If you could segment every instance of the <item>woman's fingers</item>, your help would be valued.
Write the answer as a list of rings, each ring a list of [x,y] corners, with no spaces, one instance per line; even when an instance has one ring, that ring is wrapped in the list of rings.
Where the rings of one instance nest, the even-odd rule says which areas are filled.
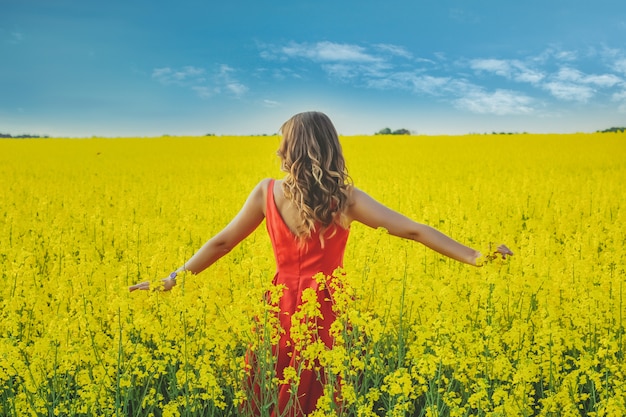
[[[499,245],[496,252],[501,254],[503,259],[506,259],[507,256],[513,256],[513,253],[506,245],[503,244]]]
[[[161,290],[167,291],[171,290],[176,284],[176,280],[172,278],[165,278],[161,280],[162,284]],[[130,292],[137,290],[150,290],[150,281],[145,281],[140,283],[139,283],[129,287]]]
[[[149,290],[150,286],[150,282],[148,281],[144,281],[146,282],[142,282],[129,287],[129,291],[131,292],[137,290]]]

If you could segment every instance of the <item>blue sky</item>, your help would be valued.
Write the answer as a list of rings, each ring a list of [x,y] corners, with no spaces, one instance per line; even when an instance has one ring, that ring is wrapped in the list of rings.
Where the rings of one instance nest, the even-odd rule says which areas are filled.
[[[275,134],[284,120],[299,111],[320,110],[329,114],[342,134],[372,134],[384,127],[403,128],[422,134],[461,134],[473,132],[588,132],[626,124],[626,2],[622,0],[530,0],[522,1],[492,0],[354,0],[276,1],[246,0],[149,0],[0,0],[0,133],[80,137],[227,134]]]

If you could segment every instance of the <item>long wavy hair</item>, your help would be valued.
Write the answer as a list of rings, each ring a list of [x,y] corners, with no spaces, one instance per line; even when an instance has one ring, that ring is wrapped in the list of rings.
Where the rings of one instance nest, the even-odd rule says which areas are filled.
[[[351,180],[348,174],[337,132],[332,122],[323,112],[305,112],[294,115],[281,126],[282,139],[277,153],[282,162],[281,169],[287,174],[281,186],[285,196],[298,210],[300,223],[297,227],[296,234],[304,242],[318,226],[322,245],[324,232],[332,225],[346,226],[345,217]]]

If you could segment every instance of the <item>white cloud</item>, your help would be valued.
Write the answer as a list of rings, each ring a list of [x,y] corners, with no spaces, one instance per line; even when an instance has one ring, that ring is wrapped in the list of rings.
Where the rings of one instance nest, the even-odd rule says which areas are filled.
[[[228,65],[226,64],[221,64],[219,67],[219,74],[225,76],[235,71],[234,70],[234,69]]]
[[[622,90],[622,91],[614,93],[612,97],[612,100],[619,103],[618,107],[618,111],[621,113],[626,113],[626,90]]]
[[[521,71],[515,75],[515,80],[521,82],[526,82],[532,84],[537,84],[545,78],[545,74],[541,72],[529,69],[524,70],[526,71]]]
[[[572,68],[566,67],[562,67],[559,71],[554,77],[558,80],[568,82],[579,82],[584,78],[584,74],[577,70]]]
[[[297,43],[293,42],[288,45],[281,48],[281,52],[288,57],[295,57],[306,58],[316,62],[379,62],[381,59],[365,52],[365,48],[356,45],[336,43],[324,41],[313,44],[301,43]]]
[[[626,101],[626,90],[622,90],[622,91],[614,93],[612,97],[613,99],[614,100],[619,101],[623,100]]]
[[[589,75],[584,78],[583,82],[596,85],[600,87],[611,87],[618,84],[622,83],[624,81],[620,78],[612,74],[602,74],[600,75]]]
[[[344,80],[357,77],[360,73],[360,66],[357,66],[344,63],[337,63],[324,65],[322,67],[326,73],[327,73],[332,77],[338,78]]]
[[[383,62],[375,62],[370,64],[356,63],[334,63],[322,65],[322,69],[332,77],[338,78],[343,80],[364,78],[366,79],[384,77],[387,75],[388,70],[390,70],[391,66]]]
[[[304,59],[318,65],[331,78],[352,83],[359,86],[367,86],[371,80],[387,77],[393,68],[392,60],[399,57],[411,59],[412,55],[402,46],[387,44],[376,44],[371,47],[371,51],[360,45],[325,41],[312,43],[303,43],[291,42],[285,46],[265,45],[260,45],[262,58],[270,60],[277,60],[282,62],[296,58]],[[292,69],[287,72],[284,67],[278,71],[274,70],[275,78],[283,79],[287,77],[294,78],[307,71],[306,67],[298,69],[297,73]]]
[[[277,101],[266,99],[263,100],[263,104],[265,107],[269,107],[272,108],[280,106],[280,103]]]
[[[263,59],[271,61],[272,60],[286,60],[286,58],[284,57],[279,57],[273,50],[269,49],[264,49],[259,52],[259,54]]]
[[[374,47],[380,51],[389,53],[393,55],[398,56],[409,59],[411,59],[413,55],[403,47],[401,46],[389,44],[375,44]]]
[[[475,70],[482,71],[492,72],[503,77],[510,78],[511,74],[511,68],[508,61],[504,60],[496,59],[475,59],[470,61],[470,67]]]
[[[581,85],[567,82],[553,81],[544,84],[543,87],[551,93],[556,98],[567,101],[587,102],[595,93],[594,89],[586,85]]]
[[[225,88],[233,94],[238,97],[242,96],[249,90],[248,87],[240,83],[228,83],[230,84],[226,84]]]
[[[277,68],[273,70],[273,76],[278,79],[292,78],[295,79],[303,79],[304,75],[300,72],[298,72],[290,68],[286,67],[281,67],[283,68]]]
[[[169,67],[157,68],[153,70],[151,77],[164,84],[175,84],[182,85],[188,83],[196,83],[205,81],[204,75],[205,71],[204,69],[191,66],[186,66],[181,69],[175,70]]]
[[[265,67],[254,69],[253,73],[256,78],[264,78],[269,77],[273,78],[277,80],[283,80],[292,78],[295,79],[302,79],[304,75],[297,73],[294,69],[284,66],[280,67],[271,68]]]
[[[413,87],[413,92],[423,92],[435,95],[439,94],[440,92],[448,89],[451,85],[449,77],[439,77],[427,75],[422,75],[411,79],[411,83]]]
[[[433,55],[440,61],[444,62],[448,60],[447,56],[446,56],[445,52],[434,52]]]
[[[180,79],[193,78],[198,77],[203,75],[205,71],[204,69],[191,66],[186,66],[188,67],[184,67],[182,71],[175,72],[175,76]]]
[[[222,64],[212,74],[207,72],[204,68],[190,66],[186,66],[180,69],[174,69],[170,67],[155,68],[152,72],[152,78],[164,85],[175,85],[188,88],[195,92],[201,98],[206,99],[225,91],[236,97],[240,97],[248,91],[248,87],[235,79],[233,75],[235,71],[232,67]]]
[[[586,73],[578,69],[578,60],[597,58],[602,53],[594,49],[585,53],[575,50],[566,50],[553,45],[537,55],[528,55],[514,59],[480,58],[465,60],[448,59],[445,55],[434,53],[434,60],[418,59],[402,45],[381,43],[364,46],[350,43],[326,42],[300,43],[292,42],[286,45],[273,46],[261,45],[261,56],[286,63],[296,58],[300,61],[297,73],[305,73],[313,66],[322,69],[330,78],[340,80],[357,88],[409,91],[417,95],[432,95],[451,102],[458,107],[479,113],[488,113],[497,115],[514,114],[528,114],[536,111],[538,99],[533,98],[533,94],[544,95],[547,91],[555,100],[584,103],[590,101],[600,90],[604,97],[626,87],[626,61],[622,50],[613,50],[603,53],[604,61],[612,69],[606,72]],[[499,77],[511,82],[523,84],[526,90],[500,89],[494,90],[487,87]]]
[[[625,75],[626,75],[626,58],[623,58],[616,60],[613,65],[613,68],[617,71]]]
[[[533,62],[540,63],[544,64],[552,60],[556,60],[560,62],[572,62],[577,60],[579,54],[575,51],[568,51],[562,50],[557,47],[553,46],[546,49],[538,55],[528,58]]]
[[[550,82],[543,84],[543,88],[550,92],[557,99],[584,103],[588,101],[595,95],[596,91],[595,87],[602,88],[611,88],[624,82],[621,78],[613,74],[586,74],[574,68],[568,67],[562,67],[552,78]]]
[[[578,53],[574,51],[559,51],[554,53],[554,57],[559,60],[563,61],[567,61],[569,62],[574,61],[578,59]]]
[[[222,87],[228,92],[237,97],[243,96],[249,89],[249,88],[234,78],[235,69],[225,64],[219,66],[219,71],[216,77],[215,81],[218,85]]]
[[[152,74],[152,78],[153,78],[161,82],[165,82],[169,79],[169,75],[172,71],[172,69],[168,67],[164,67],[162,68],[157,68],[153,70]]]
[[[420,94],[425,93],[431,95],[439,95],[443,92],[450,81],[450,77],[438,77],[412,72],[399,72],[389,74],[385,77],[375,78],[367,80],[367,86],[372,88],[381,89],[396,89],[405,90]]]
[[[519,82],[525,82],[535,84],[541,81],[545,76],[542,72],[531,69],[525,64],[518,60],[486,59],[475,59],[470,61],[470,68],[479,72],[490,72],[503,77],[509,79]]]
[[[497,90],[494,92],[487,92],[480,89],[477,89],[464,96],[455,100],[454,103],[458,108],[481,114],[509,115],[526,114],[531,114],[534,110],[532,106],[533,99],[523,94],[506,90]]]
[[[434,60],[420,57],[416,57],[418,58],[415,58],[415,62],[422,63],[426,63],[434,65],[437,63]]]

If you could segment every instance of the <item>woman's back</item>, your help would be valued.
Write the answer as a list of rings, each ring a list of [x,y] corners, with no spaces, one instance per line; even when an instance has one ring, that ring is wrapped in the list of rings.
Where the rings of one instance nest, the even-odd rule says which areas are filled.
[[[320,272],[330,276],[339,267],[343,267],[343,257],[349,230],[334,224],[322,231],[324,238],[320,239],[321,224],[311,232],[311,236],[300,242],[295,232],[298,216],[297,210],[285,197],[281,189],[282,182],[271,180],[268,185],[266,204],[266,226],[271,239],[276,261],[278,275],[285,275],[303,277],[311,277]]]

